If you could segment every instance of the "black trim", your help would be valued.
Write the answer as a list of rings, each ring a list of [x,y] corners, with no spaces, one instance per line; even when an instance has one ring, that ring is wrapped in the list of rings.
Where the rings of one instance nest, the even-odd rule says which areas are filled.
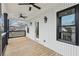
[[[78,4],[76,5],[75,5],[71,7],[69,7],[60,11],[57,12],[57,14],[58,14],[67,10],[75,8],[77,6],[79,6],[79,4]]]
[[[2,38],[2,54],[5,48],[8,43],[8,34],[7,36],[8,30],[8,22],[9,24],[8,19],[8,14],[6,13],[2,14],[4,15],[4,32],[5,34]]]
[[[75,5],[71,7],[65,9],[57,12],[56,17],[57,15],[57,33],[56,31],[57,35],[57,39],[58,41],[67,43],[69,43],[59,39],[59,34],[58,36],[59,30],[59,25],[61,22],[60,21],[61,17],[59,17],[59,13],[66,12],[64,11],[69,10],[75,8],[75,22],[76,30],[75,31],[76,35],[75,33],[76,37],[75,40],[76,38],[76,44],[73,44],[72,42],[68,44],[78,45],[79,47],[79,4],[78,4],[76,5]],[[60,24],[60,26],[61,26],[61,25]],[[72,24],[72,26],[73,26],[73,25]],[[61,35],[61,34],[60,33],[60,35]]]
[[[29,33],[29,27],[27,25],[27,33]]]
[[[76,18],[74,19],[76,19],[75,23],[76,21],[76,45],[79,45],[79,5],[78,5],[75,7],[76,11],[75,9],[76,14]]]
[[[39,22],[36,22],[36,38],[39,38]]]

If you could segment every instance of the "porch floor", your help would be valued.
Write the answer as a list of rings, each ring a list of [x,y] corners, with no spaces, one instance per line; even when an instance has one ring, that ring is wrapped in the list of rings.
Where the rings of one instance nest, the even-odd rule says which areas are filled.
[[[13,38],[9,39],[8,45],[7,45],[4,56],[59,56],[61,55],[56,52],[48,48],[47,48],[40,44],[36,42],[35,42],[32,40],[26,37],[20,37],[18,38]]]

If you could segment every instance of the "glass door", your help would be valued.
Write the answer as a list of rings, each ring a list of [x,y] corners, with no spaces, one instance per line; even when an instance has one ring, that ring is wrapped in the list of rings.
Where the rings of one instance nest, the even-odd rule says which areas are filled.
[[[35,34],[37,40],[39,37],[39,22],[35,22]]]

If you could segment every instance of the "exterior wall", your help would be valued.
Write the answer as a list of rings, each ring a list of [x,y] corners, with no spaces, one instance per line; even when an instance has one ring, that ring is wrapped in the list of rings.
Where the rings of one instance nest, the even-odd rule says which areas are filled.
[[[68,56],[71,55],[78,55],[79,57],[79,46],[77,46],[65,43],[57,41],[56,38],[56,12],[68,7],[72,6],[72,4],[71,4],[70,4],[65,5],[65,4],[60,7],[56,7],[58,8],[54,7],[54,9],[53,9],[50,11],[44,14],[38,15],[40,16],[28,21],[27,24],[28,24],[30,29],[30,33],[27,33],[26,31],[26,37],[28,37],[32,39],[37,42],[38,42],[43,45],[55,51],[60,53],[60,54]],[[39,22],[39,38],[38,40],[35,36],[35,22]],[[44,23],[44,16],[47,16],[48,20],[47,19],[47,23]],[[32,23],[31,27],[30,24],[28,23],[32,22]],[[45,39],[46,42],[44,42]],[[26,28],[27,28],[27,27],[26,26]]]
[[[41,44],[57,52],[58,52],[63,55],[69,55],[67,56],[72,55],[78,55],[79,57],[79,46],[77,46],[65,43],[57,41],[56,38],[56,12],[71,6],[75,4],[58,4],[58,6],[56,7],[50,6],[53,8],[47,12],[48,11],[44,11],[42,10],[41,14],[39,11],[40,14],[35,13],[36,11],[35,9],[35,12],[31,13],[32,12],[32,11],[28,13],[25,15],[29,14],[29,17],[32,13],[32,15],[35,15],[33,19],[29,20],[26,19],[26,23],[27,23],[30,29],[30,33],[28,33],[26,32],[26,37],[28,37]],[[24,6],[23,8],[19,9],[21,8],[16,5],[12,4],[12,7],[11,5],[10,7],[11,4],[2,4],[2,13],[7,12],[8,12],[9,16],[8,18],[16,19],[15,18],[17,19],[19,15],[19,13],[24,12],[22,13],[26,13],[26,11],[24,8],[23,10]],[[39,38],[38,40],[35,36],[35,22],[39,22]],[[44,16],[47,16],[48,20],[47,19],[47,23],[44,23]],[[28,24],[31,22],[32,22],[32,25]],[[26,27],[26,31],[27,31],[27,25]],[[44,42],[45,39],[46,42]],[[47,9],[49,9],[48,7]]]

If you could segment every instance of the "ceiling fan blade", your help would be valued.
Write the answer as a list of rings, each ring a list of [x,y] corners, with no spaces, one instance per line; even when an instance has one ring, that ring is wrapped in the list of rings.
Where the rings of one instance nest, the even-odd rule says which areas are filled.
[[[37,8],[38,9],[42,9],[40,7],[34,4],[30,4],[33,6]]]
[[[29,7],[29,11],[31,11],[32,7]]]
[[[30,3],[20,3],[17,5],[30,5]]]
[[[39,9],[40,9],[42,8],[36,5],[34,4],[36,3],[20,3],[17,5],[31,5],[36,8]],[[31,11],[32,7],[29,7],[29,11]]]

